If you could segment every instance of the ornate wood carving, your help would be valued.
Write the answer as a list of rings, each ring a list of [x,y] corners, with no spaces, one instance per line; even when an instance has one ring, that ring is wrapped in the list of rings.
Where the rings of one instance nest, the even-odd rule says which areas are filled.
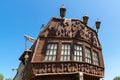
[[[93,44],[94,46],[98,46],[98,41],[97,36],[95,32],[94,30],[93,32],[93,30],[89,28],[78,20],[74,21],[70,20],[66,20],[66,19],[62,22],[61,23],[59,19],[56,21],[52,20],[48,27],[44,30],[42,32],[40,35],[40,36],[45,37],[50,37],[48,36],[53,37],[58,37],[73,38],[82,39],[88,42],[89,43]]]
[[[104,74],[104,68],[102,68],[98,66],[92,65],[87,63],[77,62],[54,62],[56,63],[52,62],[46,62],[44,63],[32,63],[34,72],[36,74],[52,73],[68,73],[77,72],[81,72],[95,75],[100,76],[102,77]]]

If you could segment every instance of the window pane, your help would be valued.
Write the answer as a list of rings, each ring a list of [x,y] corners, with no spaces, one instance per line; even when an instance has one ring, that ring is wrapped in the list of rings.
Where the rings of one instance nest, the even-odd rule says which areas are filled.
[[[52,56],[49,56],[49,60],[51,61],[52,60]]]
[[[50,49],[50,46],[52,45],[48,44],[47,49]]]
[[[77,60],[76,57],[77,56],[74,56],[74,60]]]
[[[79,56],[79,51],[77,51],[77,55]]]
[[[62,49],[61,54],[62,55],[64,55],[64,51]]]
[[[64,49],[64,45],[62,45],[62,51]]]
[[[82,56],[82,52],[80,52],[80,56]]]
[[[91,58],[91,56],[89,52],[88,54],[88,58]]]
[[[57,44],[55,44],[54,47],[54,49],[57,49]]]
[[[77,50],[80,50],[79,47],[80,46],[77,46]]]
[[[67,49],[68,45],[67,47],[67,44],[65,44],[64,49]]]
[[[80,61],[82,61],[82,57],[80,57]]]
[[[70,50],[68,50],[68,55],[70,55]]]
[[[66,56],[64,56],[64,60],[66,60]]]
[[[68,50],[70,50],[70,45],[67,45]]]
[[[56,56],[53,56],[53,61],[56,60]]]
[[[74,55],[77,55],[75,49],[74,51]]]
[[[61,61],[64,60],[62,55],[61,57]]]
[[[74,49],[76,49],[76,45],[74,45]]]
[[[82,50],[82,47],[80,47],[80,50]]]
[[[54,44],[51,44],[51,49],[54,49]]]
[[[77,61],[79,61],[79,57],[77,57]]]
[[[70,60],[70,56],[67,56],[67,60]]]
[[[53,55],[56,55],[56,50],[54,50],[53,53]]]
[[[48,60],[48,56],[45,56],[45,60]]]
[[[54,51],[50,50],[50,54],[48,55],[52,55],[52,52]]]
[[[65,50],[64,53],[64,55],[67,55],[67,50]]]
[[[49,55],[49,52],[51,51],[47,50],[46,53],[46,55]]]

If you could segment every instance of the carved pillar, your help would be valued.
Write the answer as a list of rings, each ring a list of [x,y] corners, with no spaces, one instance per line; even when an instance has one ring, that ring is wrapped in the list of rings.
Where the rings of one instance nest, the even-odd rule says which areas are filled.
[[[79,72],[79,80],[84,80],[83,77],[83,72]]]
[[[104,67],[103,56],[102,51],[99,51],[98,54],[99,65],[103,67]]]
[[[94,64],[93,57],[93,48],[91,48],[91,63]]]
[[[61,50],[62,42],[60,39],[58,46],[58,50],[57,54],[58,52],[57,57],[57,61],[60,61],[61,54]]]
[[[24,57],[25,61],[25,66],[27,64],[29,56],[28,53],[27,49],[25,52],[26,52]]]
[[[74,60],[74,45],[73,40],[71,46],[71,50],[70,57],[71,55],[71,60]]]
[[[83,45],[82,51],[83,49],[82,53],[83,51],[83,59],[82,59],[84,63],[85,61],[85,55],[86,57],[85,53],[86,55],[85,50],[85,46]]]
[[[42,53],[42,57],[39,57],[40,58],[40,60],[44,60],[45,59],[45,54],[44,53],[46,53],[47,45],[48,44],[48,38],[45,38],[45,39],[40,39],[40,42],[39,42],[40,46],[44,46],[37,50],[37,51],[39,50],[39,51],[43,51],[41,52]],[[39,52],[36,52],[36,54]],[[41,54],[39,53],[39,54]],[[37,55],[36,55],[37,56]],[[36,59],[36,58],[35,59]],[[37,60],[36,60],[37,61]]]

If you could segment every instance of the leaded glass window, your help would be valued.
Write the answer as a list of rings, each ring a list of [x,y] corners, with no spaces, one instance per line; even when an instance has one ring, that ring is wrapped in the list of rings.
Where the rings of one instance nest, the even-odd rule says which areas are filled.
[[[85,48],[85,61],[89,63],[91,63],[91,52],[89,48]]]
[[[70,44],[62,44],[61,55],[61,56],[60,60],[63,61],[70,60]]]
[[[55,61],[56,60],[57,50],[57,44],[53,43],[49,44],[48,43],[45,56],[45,60],[48,61]]]
[[[74,45],[74,60],[77,61],[82,61],[82,46],[78,45]]]
[[[98,57],[98,53],[94,51],[93,52],[93,64],[98,65],[99,65]]]

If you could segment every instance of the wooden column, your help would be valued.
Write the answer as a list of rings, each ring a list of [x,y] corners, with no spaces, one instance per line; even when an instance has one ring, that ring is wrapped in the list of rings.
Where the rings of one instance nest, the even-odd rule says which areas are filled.
[[[60,61],[61,53],[61,48],[62,44],[61,39],[58,44],[58,48],[57,57],[57,61]]]
[[[79,80],[84,80],[83,77],[83,72],[79,72],[78,75],[79,73]]]
[[[85,61],[85,48],[87,48],[83,45],[82,52],[83,58],[82,59],[84,63]]]

